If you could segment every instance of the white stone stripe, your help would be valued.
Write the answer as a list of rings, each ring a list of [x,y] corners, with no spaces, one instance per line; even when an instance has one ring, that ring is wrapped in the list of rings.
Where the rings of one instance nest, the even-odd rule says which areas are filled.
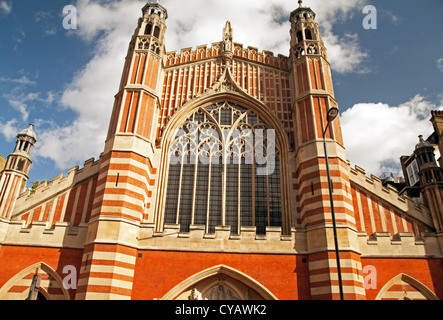
[[[325,219],[326,220],[332,220],[332,213],[316,213],[318,214],[311,215],[308,217],[304,217],[304,215],[301,215],[302,220],[303,218],[303,223],[306,224],[323,223]],[[355,218],[352,216],[346,213],[339,213],[335,212],[335,216],[336,220],[345,220],[351,223],[355,224]]]
[[[55,280],[43,279],[45,280],[41,280],[40,285],[41,287],[48,288],[50,283],[51,283],[51,288],[61,288],[59,283]],[[26,279],[22,278],[14,283],[13,287],[16,286],[30,287],[32,282],[32,279]],[[42,277],[47,277],[44,275],[39,275]]]
[[[320,282],[332,280],[338,280],[338,273],[336,272],[330,272],[332,273],[328,273],[316,275],[312,275],[309,277],[310,281],[310,283]],[[342,280],[347,280],[354,281],[362,283],[361,279],[358,279],[359,276],[355,273],[346,273],[342,272]]]
[[[337,294],[341,291],[338,285],[333,285],[331,286],[326,286],[314,288],[311,288],[311,295],[313,296],[317,295],[330,294]],[[351,285],[349,286],[343,285],[343,293],[346,294],[356,294],[360,295],[365,296],[366,292],[365,292],[364,288],[356,287]]]
[[[359,214],[360,221],[361,231],[365,232],[366,231],[365,226],[364,215],[362,207],[360,192],[359,190],[355,189],[357,199]]]
[[[138,187],[132,184],[120,182],[118,185],[118,189],[122,189],[131,191],[138,194],[143,195],[145,194],[145,189],[141,187]],[[109,187],[115,188],[115,183],[105,183],[96,188],[96,192],[99,192],[105,189],[106,188],[111,188]]]
[[[367,203],[368,207],[370,220],[372,231],[372,233],[377,232],[376,227],[374,215],[372,203],[372,200],[369,194],[366,194],[367,199]]]
[[[389,209],[392,224],[393,226],[394,234],[397,234],[398,232],[397,224],[395,219],[395,215],[393,211],[389,207],[388,211]]]
[[[329,268],[337,267],[336,261],[335,258],[333,259],[326,259],[315,261],[313,261],[309,262],[309,269],[310,271],[315,270]],[[353,268],[354,270],[359,269],[362,267],[361,262],[353,260],[354,259],[340,259],[340,264],[341,268]]]
[[[300,172],[299,177],[308,174],[321,170],[323,171],[327,171],[326,163],[324,164],[313,163],[313,164],[307,167],[305,166]],[[348,170],[342,166],[341,165],[333,164],[330,161],[329,166],[330,171],[344,171],[348,172]],[[304,163],[300,163],[300,166],[304,165]]]
[[[327,186],[329,182],[327,176],[323,176],[318,177],[314,177],[309,179],[304,179],[298,183],[300,191],[304,189],[309,190],[304,194],[311,194],[311,186],[312,184],[317,185],[320,183],[327,185],[322,189],[324,190],[328,190]],[[340,180],[341,179],[340,183],[344,186],[339,188],[334,188],[334,194],[339,194],[348,196],[348,194],[346,190],[346,186],[344,178],[340,177]],[[334,181],[334,178],[338,180],[339,177],[333,177],[332,178],[332,183],[338,183],[338,181]],[[317,193],[319,192],[318,185],[317,188],[314,192]]]
[[[378,208],[380,213],[380,217],[382,226],[382,231],[385,232],[387,231],[386,218],[386,217],[383,206],[378,201]]]
[[[125,194],[119,194],[109,193],[105,193],[103,196],[103,200],[122,201],[124,201],[129,202],[133,204],[138,204],[134,202],[141,202],[143,206],[144,201],[142,199],[138,199],[131,195]],[[139,195],[142,196],[144,199],[144,195],[143,194]]]
[[[326,207],[330,207],[330,204],[329,195],[328,198],[324,200],[319,199],[318,201],[311,203],[308,205],[309,207],[309,212],[310,211],[317,209]],[[348,203],[344,201],[335,201],[334,199],[334,207],[343,207],[348,209],[352,211],[353,212],[354,211],[353,208],[352,204]],[[308,211],[307,209],[303,210],[302,215],[306,212]],[[305,203],[304,205],[307,206]]]
[[[106,260],[124,262],[130,264],[135,265],[136,259],[137,258],[131,255],[128,255],[116,252],[95,251],[94,250],[93,256],[93,260]]]
[[[136,177],[142,177],[138,179],[140,180],[143,179],[147,180],[147,178],[151,179],[154,175],[150,173],[148,169],[147,168],[139,167],[135,165],[132,165],[141,171],[146,172],[147,176],[139,174],[129,169],[131,168],[118,170],[119,169],[109,169],[98,176],[98,181],[100,181],[110,175],[115,175],[115,176],[119,173],[123,172],[127,172],[133,174],[135,178]]]
[[[133,277],[135,272],[134,269],[130,269],[122,267],[111,266],[105,265],[99,265],[93,264],[87,267],[89,272],[107,273],[111,273],[120,275]]]
[[[330,196],[329,195],[329,191],[327,187],[325,188],[318,189],[314,190],[314,195],[312,195],[311,186],[311,184],[309,183],[304,194],[301,196],[299,202],[302,203],[307,200],[315,196],[319,196],[321,194]],[[335,188],[333,192],[333,197],[341,196],[345,198],[348,198],[350,203],[346,203],[353,212],[352,197],[347,193],[345,189],[339,189]],[[300,190],[302,190],[302,187],[299,187],[298,194],[300,194]],[[326,181],[324,181],[325,184],[329,183]],[[328,198],[328,202],[329,204],[329,200]]]
[[[400,217],[402,221],[403,226],[403,230],[405,230],[405,232],[409,232],[411,230],[408,230],[408,228],[406,218],[404,214],[402,213],[401,212]]]
[[[100,208],[96,208],[96,210],[94,210],[94,213],[98,212],[96,211],[110,213],[120,215],[125,214],[123,215],[129,216],[136,219],[140,219],[143,212],[136,211],[125,207],[121,207],[109,206],[102,205]],[[144,206],[139,206],[142,207]]]
[[[103,277],[97,277],[93,275],[87,278],[83,278],[79,279],[78,283],[78,287],[86,287],[90,285],[97,285],[104,286],[113,287],[131,290],[133,285],[133,281],[128,281]],[[112,272],[111,275],[113,275]]]
[[[88,183],[87,192],[86,197],[84,203],[84,207],[82,213],[81,223],[85,223],[87,213],[89,205],[90,199],[93,195],[92,196],[92,191],[93,179],[90,179]],[[95,193],[95,190],[94,191]]]

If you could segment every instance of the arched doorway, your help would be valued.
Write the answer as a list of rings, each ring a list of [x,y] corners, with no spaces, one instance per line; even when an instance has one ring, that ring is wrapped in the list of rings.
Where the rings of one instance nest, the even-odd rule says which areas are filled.
[[[400,274],[395,277],[386,283],[384,287],[380,291],[375,300],[439,300],[437,296],[428,288],[423,284],[417,280],[405,274]]]
[[[38,273],[41,278],[40,288],[38,293],[37,300],[71,300],[68,291],[63,286],[63,280],[51,267],[42,262],[40,262],[26,268],[19,272],[6,283],[0,290],[0,300],[26,300],[28,296],[33,276],[38,268]]]
[[[161,300],[277,300],[276,296],[256,280],[241,272],[233,268],[223,265],[219,265],[200,272],[190,277],[179,284],[167,293]]]

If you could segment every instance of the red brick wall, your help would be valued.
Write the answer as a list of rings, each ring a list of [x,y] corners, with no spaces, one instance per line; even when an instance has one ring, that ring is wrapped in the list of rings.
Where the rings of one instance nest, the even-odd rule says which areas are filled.
[[[34,264],[41,262],[45,263],[53,269],[63,278],[68,275],[63,273],[63,268],[68,265],[74,266],[79,274],[83,250],[81,249],[70,249],[48,248],[25,247],[11,246],[0,246],[0,288],[19,272]],[[75,298],[75,290],[69,290],[69,292],[71,299]]]
[[[403,273],[411,277],[420,282],[436,294],[441,299],[443,299],[443,273],[440,271],[443,270],[443,259],[419,259],[407,258],[403,259],[397,258],[390,259],[382,258],[361,258],[363,270],[366,266],[370,265],[376,267],[377,282],[376,289],[372,289],[366,290],[366,296],[367,300],[374,300],[379,292],[385,285],[389,281],[398,275]]]
[[[208,253],[176,252],[150,251],[139,251],[143,258],[137,258],[135,273],[132,299],[136,300],[161,298],[178,284],[195,274],[215,266],[223,264],[248,275],[263,285],[281,300],[310,299],[308,264],[303,262],[304,256],[284,255]]]

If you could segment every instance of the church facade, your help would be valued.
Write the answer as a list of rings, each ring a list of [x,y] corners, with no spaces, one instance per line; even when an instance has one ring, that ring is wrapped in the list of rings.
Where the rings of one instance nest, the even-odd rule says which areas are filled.
[[[116,95],[104,149],[98,160],[88,159],[82,168],[76,167],[31,191],[25,189],[31,163],[31,150],[38,139],[32,126],[18,134],[17,144],[0,177],[0,299],[27,299],[32,285],[35,298],[44,299],[221,300],[327,300],[343,298],[350,300],[399,299],[443,299],[443,185],[440,167],[436,164],[432,145],[423,140],[416,146],[418,197],[413,197],[374,176],[368,177],[362,167],[351,167],[347,159],[339,118],[329,119],[330,111],[337,110],[328,56],[312,9],[301,6],[290,14],[291,30],[290,53],[288,57],[236,43],[232,26],[227,22],[219,42],[174,52],[165,52],[167,10],[157,3],[148,3],[142,10],[142,16],[130,41],[119,89]],[[438,139],[443,139],[443,114],[435,112],[433,117]]]

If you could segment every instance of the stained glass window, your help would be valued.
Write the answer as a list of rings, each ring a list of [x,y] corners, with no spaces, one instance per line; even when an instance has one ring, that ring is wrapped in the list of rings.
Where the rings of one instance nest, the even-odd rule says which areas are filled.
[[[278,148],[273,130],[253,111],[233,103],[223,102],[200,108],[184,122],[177,131],[169,151],[169,163],[164,224],[180,224],[180,232],[189,232],[191,225],[205,225],[205,233],[214,233],[217,226],[225,225],[230,226],[231,234],[240,234],[242,226],[255,226],[258,234],[265,234],[267,226],[282,226],[282,211],[280,177],[280,162]]]

